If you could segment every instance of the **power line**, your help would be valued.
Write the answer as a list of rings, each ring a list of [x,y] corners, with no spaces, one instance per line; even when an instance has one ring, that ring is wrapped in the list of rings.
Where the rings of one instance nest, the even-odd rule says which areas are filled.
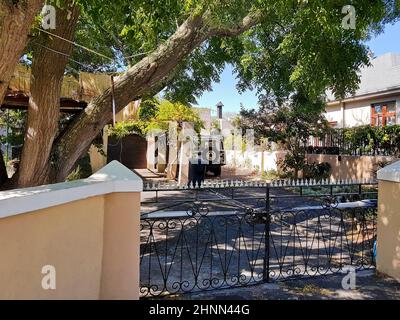
[[[59,54],[65,56],[71,61],[80,65],[86,68],[88,68],[88,66],[82,63],[71,58],[70,55],[59,51],[48,47],[37,42],[33,42],[34,45],[37,45],[50,51],[54,53]]]
[[[92,53],[107,59],[113,61],[114,63],[114,59],[97,52],[91,49],[77,43],[73,41],[69,40],[57,35],[40,28],[36,27],[34,27],[38,30],[45,33],[62,40],[67,42],[75,46],[79,47],[88,51]]]
[[[41,47],[54,53],[59,54],[65,56],[71,61],[85,68],[89,69],[93,69],[93,67],[87,64],[82,63],[70,57],[70,55],[59,51],[46,46],[37,42],[33,41],[32,43],[33,45],[37,45]],[[69,68],[78,73],[80,72],[80,71],[70,66],[67,66],[67,68]],[[111,72],[111,74],[114,74],[114,72]]]
[[[81,48],[87,51],[97,55],[104,58],[113,61],[111,62],[115,62],[115,59],[107,56],[94,50],[84,46],[75,42],[52,33],[40,28],[36,27],[34,27],[38,30],[52,36],[64,41],[65,41],[73,45]],[[129,56],[124,56],[125,59],[127,59],[140,56],[145,55],[152,52],[152,50],[149,50],[149,51],[141,53],[134,54]],[[120,66],[122,66],[118,63],[116,63]]]

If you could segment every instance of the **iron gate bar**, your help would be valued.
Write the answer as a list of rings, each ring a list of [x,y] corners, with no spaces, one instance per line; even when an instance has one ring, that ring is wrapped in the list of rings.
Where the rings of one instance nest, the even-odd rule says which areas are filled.
[[[370,182],[363,184],[326,184],[330,189],[329,195],[325,194],[309,195],[303,193],[303,197],[317,200],[323,205],[287,209],[283,208],[271,209],[271,201],[278,199],[300,199],[299,195],[272,195],[270,190],[292,188],[292,185],[269,185],[258,187],[258,191],[264,192],[263,196],[242,197],[239,191],[246,192],[252,187],[240,187],[181,189],[165,188],[163,192],[178,191],[185,193],[195,192],[195,197],[182,202],[176,200],[172,207],[189,207],[178,216],[166,210],[161,215],[156,213],[166,208],[159,208],[141,217],[141,293],[142,297],[252,285],[259,283],[301,277],[316,276],[340,272],[345,265],[351,265],[360,270],[374,267],[373,247],[376,236],[376,203],[354,202],[338,203],[338,197],[347,197],[346,202],[354,196],[361,197],[376,195],[361,189],[366,185],[376,186]],[[335,194],[333,188],[342,186],[358,186],[358,192],[342,193]],[[234,211],[210,211],[212,203],[229,205]],[[244,200],[255,200],[257,208],[243,202]],[[158,202],[171,202],[161,197]],[[217,196],[213,198],[207,197],[210,192]],[[318,187],[321,185],[310,185],[303,188]],[[142,205],[154,203],[146,201]],[[263,205],[259,207],[259,201],[263,201]]]

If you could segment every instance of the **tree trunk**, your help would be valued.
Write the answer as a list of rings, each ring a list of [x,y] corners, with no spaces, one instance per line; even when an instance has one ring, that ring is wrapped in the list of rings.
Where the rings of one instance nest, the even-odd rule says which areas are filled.
[[[252,13],[245,17],[241,23],[233,28],[211,28],[206,18],[206,14],[200,15],[195,15],[188,18],[167,41],[156,50],[132,67],[115,82],[114,96],[116,101],[116,111],[118,112],[130,102],[138,99],[157,88],[175,69],[182,60],[204,41],[213,36],[234,36],[242,33],[259,22],[259,15]],[[87,149],[95,137],[112,118],[111,90],[107,89],[104,93],[92,101],[85,110],[74,120],[66,131],[57,139],[52,153],[57,162],[57,167],[54,167],[54,174],[56,181],[63,181],[71,170],[78,159]]]
[[[33,56],[31,86],[31,94],[29,102],[27,128],[26,129],[18,176],[18,187],[25,187],[39,185],[51,182],[49,175],[51,164],[50,154],[52,146],[58,132],[60,111],[59,113],[61,89],[65,68],[68,61],[68,57],[72,50],[72,44],[56,37],[52,37],[42,32],[35,42],[37,45],[34,49]],[[69,0],[64,2],[63,8],[56,8],[57,24],[56,29],[51,31],[54,34],[69,40],[73,39],[79,15],[79,7],[73,4],[73,0]]]
[[[7,170],[6,167],[3,156],[1,149],[0,152],[0,186],[8,180]]]
[[[0,3],[0,82],[0,105],[2,104],[12,75],[22,53],[26,45],[28,34],[32,25],[35,15],[38,14],[40,9],[43,4],[43,0],[32,0],[18,1],[2,0]]]

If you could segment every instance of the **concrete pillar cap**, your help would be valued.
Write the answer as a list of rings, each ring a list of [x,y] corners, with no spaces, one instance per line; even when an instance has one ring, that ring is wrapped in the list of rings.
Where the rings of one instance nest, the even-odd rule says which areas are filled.
[[[117,161],[112,161],[100,170],[86,179],[78,180],[35,187],[30,188],[16,189],[0,192],[0,218],[38,210],[70,202],[101,195],[119,192],[141,192],[143,189],[143,183],[140,177],[123,165]]]
[[[400,160],[396,162],[391,164],[379,170],[378,169],[377,176],[378,180],[381,180],[400,183]]]

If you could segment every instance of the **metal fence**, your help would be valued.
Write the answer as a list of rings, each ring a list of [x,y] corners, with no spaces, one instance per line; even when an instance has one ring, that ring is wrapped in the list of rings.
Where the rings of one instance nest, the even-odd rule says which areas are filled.
[[[334,155],[373,156],[399,156],[400,152],[400,141],[398,133],[394,125],[382,128],[376,128],[372,127],[367,130],[363,127],[339,129],[332,130],[331,132],[321,137],[310,137],[304,146],[308,154],[330,154]]]
[[[317,276],[341,272],[346,266],[353,266],[356,270],[374,268],[373,250],[376,233],[376,181],[317,182],[313,181],[282,181],[272,183],[235,181],[209,182],[197,188],[172,184],[145,185],[142,207],[141,230],[141,297],[162,296],[166,294],[183,293],[251,285],[259,283],[311,276]]]

